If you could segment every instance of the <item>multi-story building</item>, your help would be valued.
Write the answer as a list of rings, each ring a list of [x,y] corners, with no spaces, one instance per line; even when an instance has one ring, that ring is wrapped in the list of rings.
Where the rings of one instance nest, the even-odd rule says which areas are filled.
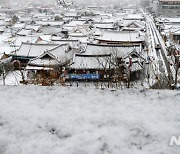
[[[180,16],[180,0],[154,0],[153,2],[154,10],[156,13],[156,14],[161,15],[165,15],[170,16],[174,15],[172,16]]]

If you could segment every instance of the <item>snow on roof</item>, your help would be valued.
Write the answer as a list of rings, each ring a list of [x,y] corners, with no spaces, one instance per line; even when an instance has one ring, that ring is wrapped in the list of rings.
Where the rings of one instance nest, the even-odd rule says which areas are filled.
[[[32,17],[28,16],[23,16],[25,17],[20,17],[19,20],[21,22],[27,22],[32,20]]]
[[[12,47],[8,45],[4,45],[0,46],[0,53],[4,53],[9,54],[17,50],[19,48],[17,47]]]
[[[94,24],[94,27],[101,29],[114,29],[118,27],[116,27],[111,23],[100,23],[98,24]]]
[[[23,41],[25,44],[27,42],[31,43],[35,43],[36,42],[38,37],[36,36],[16,36],[12,41],[13,45],[18,46],[20,47]]]
[[[143,66],[137,61],[138,62],[133,62],[131,67],[130,68],[131,72],[138,71],[143,69]]]
[[[54,55],[54,56],[60,63],[64,63],[65,62],[73,57],[72,53],[69,51],[69,46],[66,44],[62,44],[64,45],[59,45],[59,46],[54,48],[54,49],[48,51],[53,55]]]
[[[3,32],[5,30],[6,26],[2,25],[0,25],[0,32]]]
[[[161,17],[156,19],[158,20],[156,21],[167,23],[180,23],[180,17],[173,17],[175,18],[171,17],[173,18]]]
[[[100,55],[115,54],[119,57],[123,57],[127,55],[135,49],[138,53],[141,52],[141,47],[139,45],[135,46],[124,46],[120,45],[122,46],[118,45],[119,46],[115,45],[102,45],[88,44],[84,53],[82,54],[89,55]]]
[[[144,18],[145,17],[141,14],[127,14],[127,17],[126,15],[125,19],[132,20],[143,20]]]
[[[58,46],[57,44],[44,44],[28,43],[22,43],[22,45],[20,47],[19,51],[16,52],[17,56],[23,56],[32,57],[36,57],[44,53],[44,51],[46,51],[54,48]]]
[[[68,12],[63,15],[66,17],[77,17],[78,16],[77,12]]]
[[[73,61],[73,64],[69,66],[71,67],[69,68],[76,69],[105,69],[103,68],[108,69],[110,64],[109,64],[108,60],[109,56],[99,57],[88,57],[80,55],[75,54]]]
[[[143,42],[144,40],[143,36],[141,39],[140,37],[140,33],[135,31],[104,31],[101,37],[98,37],[95,39],[100,40],[111,41],[126,42]]]
[[[0,45],[2,45],[6,42],[9,42],[11,37],[11,34],[9,33],[4,33],[6,34],[3,33],[0,37]]]
[[[62,29],[70,31],[73,31],[74,30],[74,26],[65,26],[65,24],[62,28]]]
[[[7,24],[4,20],[0,20],[0,25],[7,25]]]
[[[63,21],[67,22],[68,21],[72,21],[73,19],[73,17],[63,17]]]
[[[41,39],[42,39],[42,41],[50,42],[51,40],[52,35],[42,35],[38,37]]]
[[[64,23],[64,21],[35,21],[37,25],[48,26],[48,25],[53,26],[62,26]]]
[[[86,37],[86,35],[81,32],[70,32],[69,35],[71,37]]]
[[[78,20],[74,20],[69,23],[64,25],[66,27],[74,27],[80,25],[81,26],[85,24],[85,21]]]
[[[143,22],[139,21],[135,20],[137,21],[132,21],[132,22],[126,25],[126,27],[133,28],[137,28],[144,29],[145,28],[145,24]]]
[[[12,27],[15,28],[24,28],[26,24],[24,23],[17,23]]]
[[[79,46],[79,40],[75,39],[67,39],[57,38],[53,37],[51,40],[51,43],[58,44],[60,45],[67,44],[71,47],[74,48],[78,48]]]
[[[16,34],[18,35],[25,36],[30,35],[32,31],[31,30],[23,29],[21,30]]]
[[[180,28],[178,29],[177,29],[171,33],[174,35],[180,35]]]
[[[53,70],[53,68],[46,67],[44,66],[45,67],[41,66],[33,66],[27,65],[26,70]]]
[[[41,26],[37,25],[27,25],[25,29],[37,31],[39,30]]]
[[[88,39],[88,37],[86,36],[70,36],[69,39],[76,40],[77,40],[83,43],[87,43]]]
[[[30,60],[28,64],[29,67],[30,65],[33,66],[52,66],[57,65],[60,63],[54,58],[55,59],[41,58],[37,58]]]
[[[66,62],[72,58],[72,54],[66,51],[68,51],[68,46],[67,44],[65,45],[60,45],[54,48],[44,52],[44,53],[38,56],[38,57],[31,60],[30,61],[28,64],[31,65],[35,65],[44,66],[62,64]],[[49,58],[46,58],[46,56],[47,54]]]
[[[55,34],[60,33],[62,29],[60,28],[48,26],[49,27],[44,27],[40,29],[42,30],[44,34]]]

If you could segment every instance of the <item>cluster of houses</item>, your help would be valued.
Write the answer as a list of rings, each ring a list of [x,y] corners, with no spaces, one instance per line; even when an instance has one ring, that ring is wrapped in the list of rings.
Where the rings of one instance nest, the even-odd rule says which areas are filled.
[[[161,17],[163,16],[156,18],[156,24],[166,44],[168,51],[167,56],[168,54],[169,61],[171,65],[174,65],[176,77],[177,79],[175,80],[180,80],[180,79],[178,79],[180,75],[179,69],[180,67],[180,17],[170,17],[172,18],[166,17]]]
[[[169,18],[165,17],[160,17],[156,19],[157,26],[163,37],[167,47],[168,47],[168,53],[169,51],[168,55],[174,57],[178,57],[180,54],[180,17]]]
[[[123,81],[132,80],[136,80],[142,77],[145,61],[145,55],[144,50],[146,38],[146,28],[144,16],[140,11],[133,9],[119,9],[88,7],[63,9],[65,8],[31,8],[7,12],[0,11],[0,54],[2,59],[11,57],[13,64],[18,65],[18,68],[26,71],[26,81],[31,82],[36,82],[47,79],[53,82],[76,81],[96,81],[119,80]]]
[[[152,11],[159,16],[161,15],[166,16],[170,16],[168,17],[175,16],[180,16],[180,0],[151,0]]]

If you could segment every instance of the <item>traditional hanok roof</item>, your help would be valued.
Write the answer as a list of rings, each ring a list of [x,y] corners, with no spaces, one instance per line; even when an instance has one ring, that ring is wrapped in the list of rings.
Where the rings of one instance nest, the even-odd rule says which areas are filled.
[[[140,60],[141,61],[145,61],[145,59],[142,55],[142,53],[138,52],[135,47],[133,50],[123,57],[123,59],[126,59],[130,57],[134,59],[135,61]]]
[[[24,28],[26,24],[24,23],[17,23],[12,27],[15,29],[20,29]]]
[[[12,47],[8,45],[1,45],[0,48],[0,53],[2,53],[11,54],[11,53],[16,51],[18,48],[19,47]]]
[[[134,14],[129,14],[123,19],[130,20],[144,20],[144,16],[141,14],[136,14],[138,13]]]
[[[60,28],[48,26],[49,27],[45,27],[41,28],[41,29],[45,35],[51,34],[49,35],[51,35],[60,33],[62,29]]]
[[[63,25],[64,23],[64,21],[35,21],[37,25],[48,26],[58,26],[59,27]]]
[[[171,31],[173,35],[180,35],[180,28],[179,28],[175,30],[173,30]]]
[[[29,43],[22,43],[19,50],[15,53],[14,54],[18,56],[29,57],[36,57],[44,53],[44,51],[46,51],[54,48],[58,46],[57,44],[45,44]]]
[[[29,61],[28,65],[37,66],[49,66],[62,65],[71,60],[73,56],[74,53],[71,53],[69,50],[68,45],[60,45],[50,50],[46,51],[42,54],[35,58]]]
[[[11,45],[19,47],[21,46],[22,42],[24,42],[27,43],[25,42],[31,43],[35,43],[36,42],[38,37],[36,36],[17,36],[11,40]]]
[[[49,70],[47,71],[52,70],[53,70],[53,68],[42,66],[35,66],[27,65],[26,68],[26,70]]]
[[[91,44],[89,42],[86,48],[84,53],[81,54],[90,55],[103,55],[112,54],[116,54],[117,57],[124,57],[126,56],[134,50],[136,50],[139,54],[141,51],[142,50],[140,45],[133,46],[125,45],[107,45],[95,44]]]
[[[16,34],[22,36],[26,36],[30,35],[32,31],[31,30],[23,29],[21,30]]]
[[[6,27],[7,26],[2,25],[2,27],[0,24],[0,32],[4,32],[4,31]]]
[[[39,25],[28,25],[24,28],[26,29],[29,30],[33,30],[36,31],[40,30],[41,26]]]
[[[161,18],[157,18],[157,21],[161,23],[169,23],[173,24],[174,22],[174,24],[178,23],[179,25],[180,21],[180,17],[170,17],[172,18],[168,17],[169,18],[165,17],[159,17]]]
[[[131,69],[130,67],[131,72],[133,72],[138,71],[143,69],[143,65],[139,62],[138,61],[134,61],[132,64]]]
[[[39,36],[39,37],[36,42],[37,43],[50,43],[52,35],[43,35]]]
[[[70,48],[68,44],[63,44],[61,45],[60,45],[48,51],[62,64],[63,63],[64,63],[69,60],[73,58],[74,52],[74,51],[71,47]]]
[[[141,21],[141,23],[137,21],[131,21],[133,22],[126,24],[128,25],[124,25],[126,26],[121,29],[134,30],[144,30],[145,28],[145,23],[144,25]]]
[[[56,57],[49,52],[47,51],[43,53],[43,54],[36,58],[30,60],[28,64],[28,65],[35,66],[52,66],[59,65],[59,64],[58,60],[55,58]]]
[[[58,44],[60,45],[67,44],[72,48],[78,48],[80,43],[79,40],[75,39],[65,39],[57,37],[52,37],[51,39],[51,43]]]
[[[64,25],[64,27],[70,27],[81,26],[85,24],[85,21],[78,20],[74,20],[69,23]]]
[[[77,12],[68,12],[63,15],[66,17],[71,17],[76,18],[74,17],[79,17],[80,15],[79,16]]]
[[[32,17],[30,16],[21,16],[23,17],[19,17],[19,21],[22,22],[27,22],[25,23],[32,21]]]
[[[70,65],[70,68],[73,69],[96,69],[100,70],[100,69],[104,70],[105,69],[109,69],[110,67],[110,55],[96,56],[98,55],[94,56],[90,56],[78,54],[75,54],[72,65]]]
[[[133,31],[104,31],[104,32],[101,37],[96,38],[96,40],[110,41],[114,42],[112,41],[123,42],[144,42],[145,40],[146,39],[142,36],[141,36],[139,32]]]
[[[101,29],[117,29],[118,27],[113,25],[113,23],[97,23],[99,24],[94,24],[94,27]]]

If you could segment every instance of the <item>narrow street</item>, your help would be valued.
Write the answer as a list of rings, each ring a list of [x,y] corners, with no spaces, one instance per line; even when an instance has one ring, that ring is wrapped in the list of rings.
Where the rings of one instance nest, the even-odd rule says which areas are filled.
[[[167,57],[167,52],[165,44],[163,39],[156,27],[152,17],[149,15],[147,15],[144,13],[146,20],[147,36],[148,36],[147,40],[149,44],[148,47],[148,54],[150,61],[150,67],[151,69],[149,71],[150,77],[152,80],[151,84],[153,85],[155,80],[155,82],[157,82],[156,79],[159,78],[158,80],[166,80],[167,85],[171,85],[173,80],[171,71],[169,63]]]

